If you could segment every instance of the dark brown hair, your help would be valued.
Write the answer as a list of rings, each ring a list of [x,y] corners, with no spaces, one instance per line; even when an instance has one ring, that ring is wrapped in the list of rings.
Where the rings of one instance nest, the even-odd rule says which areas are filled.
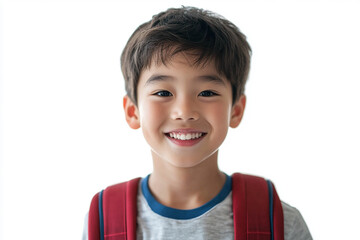
[[[132,101],[137,105],[137,87],[140,75],[143,69],[149,67],[153,62],[166,64],[176,53],[183,52],[195,54],[195,65],[205,64],[210,60],[214,60],[218,72],[226,77],[230,81],[232,88],[232,95],[233,103],[243,94],[250,67],[251,49],[245,37],[234,24],[220,16],[212,12],[192,7],[183,7],[181,8],[172,8],[153,16],[152,20],[141,25],[137,28],[128,41],[121,55],[121,67],[125,81],[125,86],[127,94]]]

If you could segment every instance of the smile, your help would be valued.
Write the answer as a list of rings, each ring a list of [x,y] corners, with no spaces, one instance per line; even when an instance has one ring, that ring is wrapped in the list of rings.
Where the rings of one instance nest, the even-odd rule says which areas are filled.
[[[180,140],[188,140],[201,138],[204,134],[204,133],[175,133],[170,132],[169,135],[172,138]]]
[[[207,133],[194,130],[177,130],[170,132],[164,134],[168,137],[168,138],[170,141],[179,146],[185,147],[189,147],[195,145],[201,141]]]

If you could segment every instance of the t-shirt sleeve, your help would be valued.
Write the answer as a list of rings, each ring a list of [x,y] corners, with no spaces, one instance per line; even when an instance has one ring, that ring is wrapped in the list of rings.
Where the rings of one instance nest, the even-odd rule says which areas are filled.
[[[83,233],[82,240],[88,240],[88,212],[85,217],[84,222]]]
[[[295,208],[283,202],[282,201],[282,205],[284,214],[284,239],[287,240],[312,240],[312,237],[308,228],[300,212]]]

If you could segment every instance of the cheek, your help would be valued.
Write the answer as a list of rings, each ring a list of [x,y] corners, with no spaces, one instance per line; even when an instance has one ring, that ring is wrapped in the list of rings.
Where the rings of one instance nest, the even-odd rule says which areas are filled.
[[[164,108],[162,107],[158,104],[154,104],[150,101],[148,101],[141,104],[140,111],[140,119],[142,128],[147,127],[155,127],[161,123],[165,115],[164,112]]]
[[[230,121],[231,108],[230,108],[228,104],[222,104],[220,103],[213,106],[207,111],[211,112],[212,118],[217,124],[217,126],[220,126],[225,125],[225,126],[229,125]]]
[[[205,110],[204,113],[207,114],[207,119],[210,123],[212,126],[213,131],[215,131],[215,133],[213,136],[219,140],[225,138],[229,127],[230,121],[231,108],[230,108],[228,104],[224,104],[220,103],[219,104],[213,105]]]

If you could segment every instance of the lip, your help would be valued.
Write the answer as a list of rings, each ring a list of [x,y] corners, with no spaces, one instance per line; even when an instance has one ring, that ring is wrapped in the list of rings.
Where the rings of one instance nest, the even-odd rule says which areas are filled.
[[[180,133],[184,134],[189,133],[207,133],[205,132],[200,130],[187,128],[185,129],[176,129],[166,132],[166,134],[171,133]]]
[[[203,140],[203,138],[208,134],[205,132],[200,130],[194,129],[176,129],[165,133],[165,136],[173,143],[179,146],[186,147],[194,146],[195,145],[201,141]],[[201,137],[193,139],[184,139],[186,140],[177,139],[170,137],[170,133],[181,134],[197,133],[201,133],[202,135]]]

